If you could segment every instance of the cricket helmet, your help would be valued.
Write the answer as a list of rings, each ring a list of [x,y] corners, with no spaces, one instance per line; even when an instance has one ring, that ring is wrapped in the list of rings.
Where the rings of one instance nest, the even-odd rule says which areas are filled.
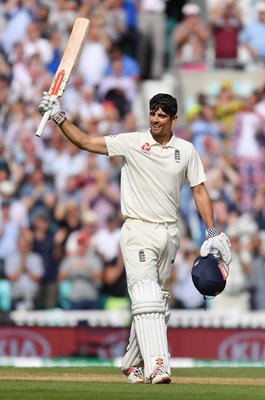
[[[208,256],[204,257],[198,256],[195,260],[191,271],[193,283],[197,290],[204,296],[214,297],[219,294],[223,291],[226,285],[226,278],[222,272],[223,268],[222,261],[218,256],[213,254],[209,254]]]

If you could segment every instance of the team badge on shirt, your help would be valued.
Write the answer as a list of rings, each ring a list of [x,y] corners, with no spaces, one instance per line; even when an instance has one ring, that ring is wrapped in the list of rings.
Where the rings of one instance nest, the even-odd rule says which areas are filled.
[[[174,158],[176,163],[179,163],[181,160],[180,150],[176,149],[174,154]]]
[[[139,251],[139,261],[141,262],[145,262],[146,260],[146,258],[145,253],[143,249],[142,249],[140,250]]]

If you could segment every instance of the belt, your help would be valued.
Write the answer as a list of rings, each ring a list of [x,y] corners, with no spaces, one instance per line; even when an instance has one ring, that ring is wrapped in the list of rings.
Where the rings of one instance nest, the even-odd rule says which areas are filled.
[[[127,217],[125,218],[125,222],[128,221],[138,221],[149,224],[158,225],[165,225],[166,227],[168,226],[172,226],[177,225],[177,221],[170,222],[170,221],[165,222],[161,221],[162,222],[154,221],[149,221],[135,218]]]

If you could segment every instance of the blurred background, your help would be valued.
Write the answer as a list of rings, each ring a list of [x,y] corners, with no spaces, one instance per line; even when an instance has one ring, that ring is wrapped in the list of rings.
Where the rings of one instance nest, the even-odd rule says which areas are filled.
[[[190,272],[194,260],[205,237],[205,228],[197,212],[188,186],[184,186],[181,197],[180,220],[182,243],[174,264],[170,285],[172,314],[168,332],[172,357],[245,361],[259,361],[264,359],[265,327],[265,44],[265,1],[247,0],[203,0],[199,1],[169,0],[23,0],[7,0],[0,3],[0,342],[0,357],[55,357],[76,355],[104,359],[122,356],[128,335],[130,305],[126,288],[126,277],[119,247],[119,238],[122,221],[119,198],[121,161],[81,151],[67,141],[53,123],[48,123],[41,138],[34,136],[40,120],[37,108],[43,91],[48,89],[59,63],[76,17],[88,17],[91,23],[87,39],[77,66],[60,102],[67,116],[88,135],[109,135],[148,129],[148,101],[157,92],[174,94],[179,104],[179,119],[174,129],[176,135],[193,142],[202,158],[208,177],[207,186],[213,203],[217,229],[226,233],[231,240],[233,257],[225,292],[206,303],[193,286]]]

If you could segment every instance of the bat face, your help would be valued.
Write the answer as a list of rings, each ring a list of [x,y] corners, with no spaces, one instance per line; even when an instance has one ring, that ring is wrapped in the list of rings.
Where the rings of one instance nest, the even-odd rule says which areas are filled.
[[[74,23],[72,31],[68,41],[60,63],[53,80],[49,90],[49,94],[57,97],[61,97],[64,91],[75,66],[78,61],[84,44],[86,39],[88,29],[90,23],[88,19],[84,18],[77,18]],[[49,118],[51,112],[49,109],[43,116],[39,126],[36,132],[36,136],[41,136],[43,130]]]
[[[77,18],[74,23],[72,31],[68,41],[60,63],[53,80],[51,86],[49,90],[49,94],[54,95],[58,97],[62,96],[66,86],[72,73],[74,68],[78,61],[83,47],[86,39],[87,33],[89,26],[89,20],[85,18]]]

